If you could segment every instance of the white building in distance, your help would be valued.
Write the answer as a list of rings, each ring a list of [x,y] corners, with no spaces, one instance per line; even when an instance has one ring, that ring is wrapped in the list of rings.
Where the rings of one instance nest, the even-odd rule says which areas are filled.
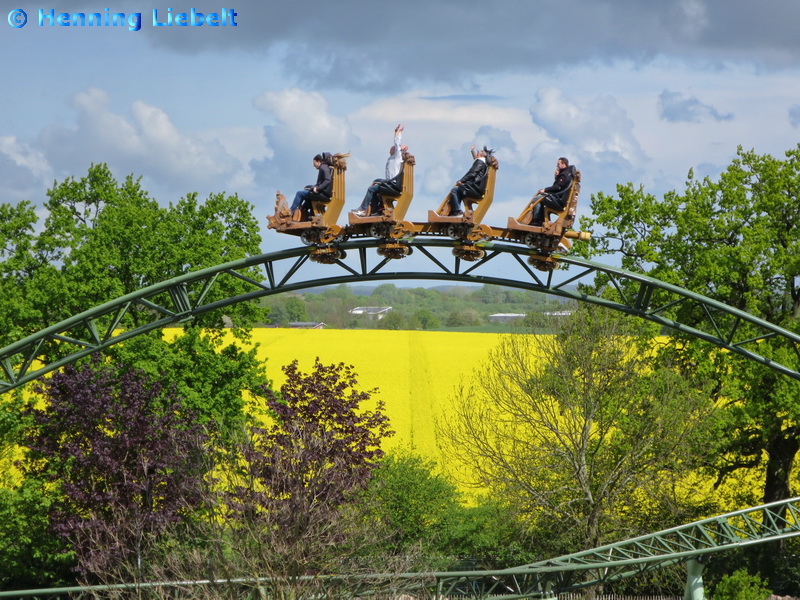
[[[392,309],[392,307],[372,307],[366,306],[364,307],[355,307],[349,311],[350,314],[364,317],[370,320],[379,320],[385,317]]]

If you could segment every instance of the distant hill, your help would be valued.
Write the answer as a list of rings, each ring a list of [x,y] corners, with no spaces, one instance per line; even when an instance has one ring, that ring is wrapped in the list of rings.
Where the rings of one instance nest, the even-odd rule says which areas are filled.
[[[443,293],[457,293],[460,291],[469,292],[473,292],[481,288],[481,285],[455,285],[451,284],[430,286],[431,285],[397,285],[398,288],[407,289],[423,288]],[[384,285],[386,284],[359,285],[345,284],[355,296],[370,296],[379,285]],[[330,285],[321,287],[316,287],[303,290],[303,293],[314,294],[318,294],[330,289]]]
[[[485,286],[481,285],[459,284],[451,284],[429,285],[429,282],[421,282],[417,285],[407,283],[401,284],[390,284],[402,289],[409,289],[422,288],[442,293],[469,293],[474,292]],[[372,294],[375,289],[381,285],[386,285],[386,283],[378,283],[376,284],[365,284],[361,285],[343,284],[350,289],[353,294],[359,296],[368,296]],[[301,293],[318,294],[330,289],[330,285],[305,289]],[[562,287],[562,289],[573,292],[577,290],[577,285],[567,285]],[[492,286],[495,287],[503,287],[501,286]]]

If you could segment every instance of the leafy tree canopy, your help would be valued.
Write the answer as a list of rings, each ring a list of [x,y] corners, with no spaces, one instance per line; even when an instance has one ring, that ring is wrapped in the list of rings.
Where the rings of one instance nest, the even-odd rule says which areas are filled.
[[[617,196],[599,193],[592,197],[592,217],[582,220],[581,227],[596,229],[599,236],[587,252],[597,255],[619,249],[622,266],[692,290],[791,330],[800,331],[800,146],[786,152],[785,160],[739,148],[735,159],[716,179],[697,180],[690,171],[684,192],[671,191],[659,199],[630,184],[617,186]],[[716,467],[721,479],[742,468],[763,467],[765,474],[762,501],[769,502],[791,497],[790,480],[800,440],[800,384],[738,356],[709,352],[707,345],[672,334],[668,348],[670,356],[680,355],[687,366],[717,377],[717,396],[728,403],[727,427],[719,433],[728,441],[727,452],[721,452]],[[794,351],[781,346],[776,340],[761,340],[758,352],[783,364],[797,365],[800,360]],[[691,325],[706,316],[678,306],[673,313],[681,322]]]
[[[260,253],[259,225],[252,213],[253,206],[234,195],[212,194],[201,204],[193,193],[166,207],[153,200],[132,175],[118,183],[104,163],[90,166],[87,176],[56,182],[48,192],[44,207],[47,212],[43,226],[39,232],[35,210],[29,201],[15,206],[0,204],[0,257],[5,259],[0,267],[0,344],[5,345],[97,305],[146,286],[195,270]],[[265,311],[253,303],[246,303],[231,309],[230,315],[237,324],[245,326],[266,319]],[[212,315],[203,318],[204,325],[219,322],[222,315]],[[212,295],[227,295],[235,290],[221,288],[212,290]],[[260,280],[260,273],[254,272],[251,276]],[[128,317],[137,320],[135,311]]]
[[[62,497],[50,509],[51,528],[66,542],[66,548],[76,553],[79,572],[90,577],[109,572],[116,564],[139,566],[159,534],[201,505],[206,447],[209,441],[207,429],[198,423],[194,413],[186,408],[174,389],[167,388],[140,372],[126,371],[120,377],[113,365],[103,365],[98,356],[92,364],[69,365],[38,386],[45,399],[45,407],[27,409],[34,422],[26,438],[29,451],[25,465],[27,475],[56,485]],[[141,581],[136,570],[122,574]]]
[[[443,449],[456,465],[463,461],[472,477],[466,482],[492,490],[513,502],[526,517],[533,528],[541,528],[542,520],[555,527],[559,537],[581,550],[632,534],[626,514],[649,510],[660,501],[674,502],[681,476],[697,465],[702,449],[709,450],[706,421],[712,406],[706,395],[679,371],[665,366],[651,368],[649,331],[609,311],[582,307],[561,323],[557,335],[512,335],[504,338],[471,382],[465,382],[455,396],[451,414],[437,425]]]

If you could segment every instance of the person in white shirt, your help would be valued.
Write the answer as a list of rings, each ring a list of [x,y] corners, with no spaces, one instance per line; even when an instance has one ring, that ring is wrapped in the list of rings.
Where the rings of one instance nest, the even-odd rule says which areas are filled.
[[[383,194],[391,196],[398,196],[402,191],[403,163],[404,164],[403,154],[409,147],[401,145],[401,141],[404,125],[398,124],[394,131],[394,142],[389,151],[389,157],[386,162],[384,179],[375,179],[369,187],[360,206],[352,212],[357,216],[362,217],[367,215],[367,207],[371,207],[370,215],[382,214],[383,206],[378,195]]]

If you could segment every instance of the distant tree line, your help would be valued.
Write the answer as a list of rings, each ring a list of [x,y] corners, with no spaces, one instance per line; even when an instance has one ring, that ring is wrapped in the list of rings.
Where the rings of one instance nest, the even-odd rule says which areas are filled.
[[[353,329],[360,328],[400,330],[433,330],[510,331],[538,326],[548,327],[549,323],[544,314],[565,309],[565,300],[544,294],[495,286],[444,286],[436,288],[402,288],[392,284],[380,284],[369,291],[342,284],[332,288],[297,294],[273,296],[263,300],[262,305],[269,308],[269,320],[271,325],[286,326],[294,322],[324,322],[328,327]],[[363,315],[352,314],[350,310],[360,306],[390,307],[391,311],[380,319],[372,319]],[[522,315],[519,319],[506,323],[491,323],[488,316],[500,313],[512,313]]]

